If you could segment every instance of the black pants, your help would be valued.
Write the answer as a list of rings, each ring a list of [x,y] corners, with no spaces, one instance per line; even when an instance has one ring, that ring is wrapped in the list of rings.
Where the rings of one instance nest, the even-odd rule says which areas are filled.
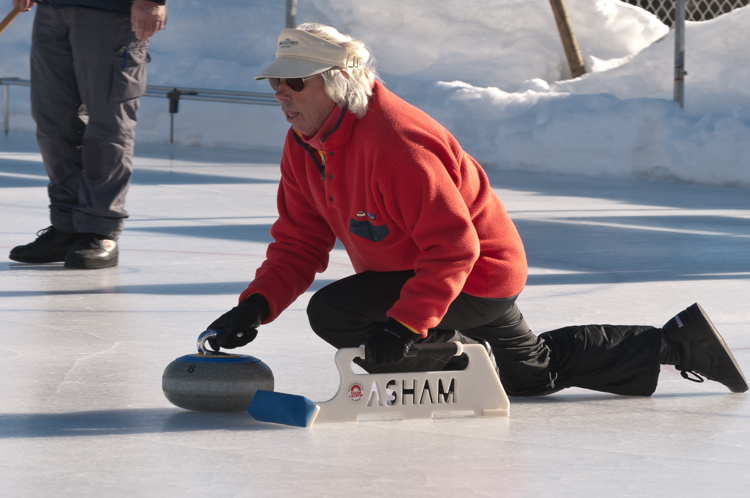
[[[622,395],[648,396],[655,391],[659,372],[660,329],[649,326],[588,325],[567,327],[536,336],[531,332],[513,298],[503,299],[485,299],[462,293],[453,301],[438,327],[429,330],[427,337],[416,342],[442,342],[458,340],[464,343],[487,341],[491,346],[497,362],[501,381],[508,395],[527,396],[548,394],[569,387],[579,387]],[[383,273],[365,272],[342,279],[319,290],[311,299],[307,311],[311,326],[317,335],[336,348],[357,347],[363,344],[368,335],[387,319],[386,313],[399,298],[401,289],[407,280],[415,275],[413,271]],[[441,370],[446,367],[446,362],[433,358],[406,358],[402,362],[377,369],[367,368],[372,373],[399,371],[422,371]]]

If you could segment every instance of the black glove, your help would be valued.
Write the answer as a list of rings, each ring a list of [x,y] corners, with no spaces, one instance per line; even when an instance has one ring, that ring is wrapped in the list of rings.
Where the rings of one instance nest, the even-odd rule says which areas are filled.
[[[374,367],[378,367],[399,362],[404,359],[406,353],[410,347],[420,336],[393,318],[389,318],[386,322],[377,329],[369,336],[365,342],[365,360],[367,364]]]
[[[269,304],[265,297],[260,294],[253,294],[244,300],[209,325],[208,329],[217,330],[218,335],[208,339],[209,344],[214,351],[219,351],[220,348],[231,349],[243,346],[254,340],[257,335],[257,328],[270,314]]]

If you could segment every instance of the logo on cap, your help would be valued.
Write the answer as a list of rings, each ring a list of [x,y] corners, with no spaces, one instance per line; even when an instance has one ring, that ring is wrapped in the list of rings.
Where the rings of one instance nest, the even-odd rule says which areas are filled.
[[[293,45],[297,45],[299,42],[296,40],[291,40],[290,38],[286,38],[283,42],[279,42],[279,46],[282,48],[287,48]]]

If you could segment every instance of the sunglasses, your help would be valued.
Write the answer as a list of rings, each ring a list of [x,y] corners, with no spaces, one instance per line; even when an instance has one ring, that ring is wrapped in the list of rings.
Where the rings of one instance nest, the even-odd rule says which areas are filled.
[[[278,89],[282,81],[286,82],[287,86],[295,92],[300,92],[304,89],[305,85],[305,81],[315,78],[320,75],[315,75],[306,77],[298,78],[268,78],[269,83],[274,91],[278,91]]]

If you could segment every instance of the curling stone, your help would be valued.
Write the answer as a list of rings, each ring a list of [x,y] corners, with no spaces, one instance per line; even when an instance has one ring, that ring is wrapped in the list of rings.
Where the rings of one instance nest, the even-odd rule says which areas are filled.
[[[173,404],[181,408],[198,411],[221,412],[246,411],[257,390],[273,391],[274,379],[270,368],[260,360],[252,356],[229,354],[208,350],[205,344],[208,339],[217,335],[217,331],[208,329],[199,335],[197,342],[198,353],[183,356],[176,359],[167,366],[162,376],[162,388],[167,399]]]

